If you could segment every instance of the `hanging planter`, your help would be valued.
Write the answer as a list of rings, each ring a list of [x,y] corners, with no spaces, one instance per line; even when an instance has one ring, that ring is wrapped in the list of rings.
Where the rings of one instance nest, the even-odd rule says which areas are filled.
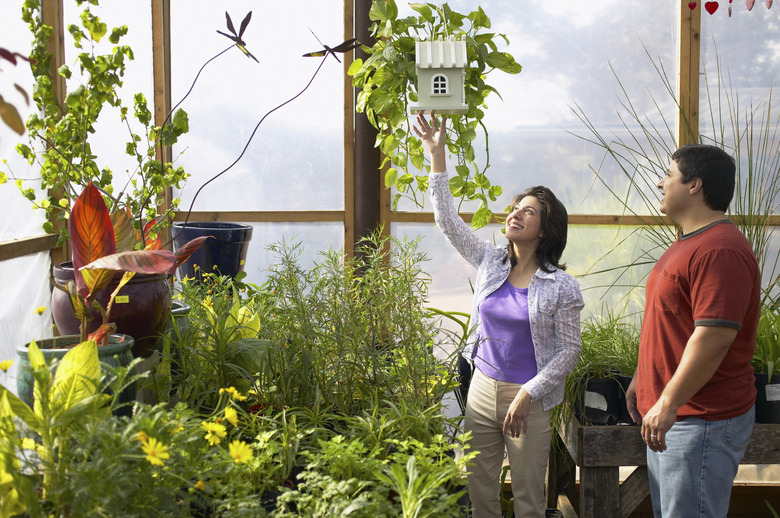
[[[253,227],[246,224],[222,222],[174,222],[173,226],[174,246],[176,251],[187,242],[199,237],[210,236],[214,239],[206,239],[201,247],[191,256],[189,261],[179,266],[179,272],[180,278],[189,277],[200,281],[200,272],[218,273],[233,278],[244,269],[249,243],[252,237]]]

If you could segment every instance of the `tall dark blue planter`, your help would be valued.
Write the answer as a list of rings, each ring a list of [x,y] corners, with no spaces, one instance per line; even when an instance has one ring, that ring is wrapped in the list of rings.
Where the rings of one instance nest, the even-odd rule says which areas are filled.
[[[189,241],[201,236],[213,236],[214,239],[207,239],[199,249],[186,261],[179,268],[180,279],[186,276],[200,280],[200,276],[196,275],[195,264],[203,272],[217,273],[233,277],[239,272],[243,271],[249,243],[252,236],[253,226],[244,224],[221,222],[187,222],[185,227],[184,222],[174,222],[172,232],[174,239],[174,245],[177,250]]]

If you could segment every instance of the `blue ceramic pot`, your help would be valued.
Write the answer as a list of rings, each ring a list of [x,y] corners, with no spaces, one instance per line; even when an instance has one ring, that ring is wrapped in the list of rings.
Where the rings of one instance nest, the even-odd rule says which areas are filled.
[[[200,280],[195,270],[196,264],[201,272],[217,273],[231,277],[235,277],[238,272],[243,271],[249,244],[252,236],[253,226],[244,224],[220,222],[186,222],[174,222],[172,231],[176,251],[192,239],[203,236],[212,236],[214,239],[207,239],[199,249],[186,261],[179,268],[180,278],[189,277]]]

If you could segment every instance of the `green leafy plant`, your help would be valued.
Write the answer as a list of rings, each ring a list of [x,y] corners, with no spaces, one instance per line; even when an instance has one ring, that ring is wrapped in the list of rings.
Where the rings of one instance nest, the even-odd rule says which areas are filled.
[[[450,181],[451,190],[456,197],[469,200],[480,200],[481,204],[472,221],[474,227],[486,226],[494,216],[488,207],[488,200],[494,201],[502,192],[501,186],[491,185],[486,173],[489,166],[489,155],[483,168],[476,165],[473,143],[477,137],[479,127],[485,134],[487,152],[487,130],[482,121],[488,94],[498,91],[487,82],[488,75],[495,70],[517,75],[522,68],[509,53],[499,50],[498,42],[509,43],[505,35],[489,32],[491,21],[481,7],[466,15],[452,10],[449,4],[410,3],[417,15],[400,18],[395,0],[374,0],[370,13],[372,23],[371,32],[376,41],[372,47],[363,47],[369,56],[365,61],[357,58],[348,71],[353,77],[353,86],[362,89],[357,98],[356,111],[365,113],[371,123],[379,132],[376,144],[385,156],[382,167],[388,166],[385,176],[385,186],[398,189],[393,201],[394,210],[403,195],[422,205],[416,193],[427,191],[428,175],[414,176],[414,168],[423,172],[426,166],[422,144],[410,130],[408,102],[417,100],[415,57],[415,39],[420,38],[435,40],[441,37],[452,37],[465,40],[468,60],[465,77],[466,114],[452,116],[447,141],[449,150],[457,156],[456,175]]]
[[[34,189],[25,186],[19,178],[16,183],[23,195],[32,201],[34,207],[44,209],[48,218],[43,228],[47,232],[55,232],[55,221],[63,222],[68,218],[74,199],[92,182],[102,193],[114,218],[125,218],[132,222],[138,233],[145,233],[143,221],[156,221],[158,228],[168,225],[179,200],[175,198],[161,215],[157,208],[163,205],[165,190],[172,185],[179,189],[188,176],[182,168],[157,158],[163,147],[171,145],[189,129],[185,111],[178,110],[164,127],[155,127],[144,95],[140,93],[134,95],[132,110],[124,104],[120,92],[128,61],[133,59],[132,48],[119,42],[128,32],[127,25],[110,28],[89,8],[99,6],[98,0],[76,0],[77,7],[86,4],[79,16],[81,25],[69,25],[68,30],[73,38],[81,80],[76,78],[68,64],[55,72],[51,71],[52,57],[46,49],[53,30],[41,21],[41,1],[29,0],[22,5],[22,19],[28,24],[33,37],[31,64],[34,79],[33,100],[37,109],[27,120],[29,144],[18,144],[17,151],[30,163],[40,166],[42,195],[40,199]],[[123,149],[115,150],[115,154],[123,152],[133,158],[136,168],[122,177],[108,165],[112,151],[92,149],[91,137],[96,131],[96,124],[105,108],[119,113],[120,121],[130,129],[129,140]],[[57,99],[53,72],[73,83],[80,80],[80,84],[69,92],[62,103]],[[99,55],[96,50],[106,37],[111,44],[110,51]],[[68,227],[61,224],[59,228],[59,244],[68,240]],[[134,246],[131,242],[121,244],[123,250]],[[141,131],[131,129],[131,123],[140,125]]]
[[[752,363],[756,371],[760,373],[766,374],[770,383],[774,373],[780,370],[780,311],[775,307],[764,306],[762,308],[758,326],[756,346]]]
[[[42,353],[33,341],[28,348],[28,355],[33,372],[35,401],[32,409],[4,386],[0,385],[0,396],[2,400],[2,419],[7,419],[11,413],[18,418],[39,437],[39,443],[33,447],[40,460],[43,471],[43,498],[47,498],[56,487],[55,477],[63,468],[59,461],[68,447],[67,436],[84,416],[101,412],[105,415],[105,406],[111,397],[100,392],[101,374],[95,341],[89,340],[78,344],[64,356],[58,365],[56,376],[52,375]],[[21,446],[21,441],[15,430],[6,423],[3,429],[2,443]],[[29,480],[19,476],[14,483],[18,495],[30,490]],[[3,447],[3,455],[8,454],[14,448]],[[4,463],[7,467],[9,463],[5,457]],[[25,498],[29,507],[29,498]]]
[[[563,403],[552,410],[551,419],[555,431],[566,425],[581,404],[588,381],[592,379],[607,379],[621,377],[633,377],[638,361],[639,339],[639,328],[631,319],[603,307],[601,314],[596,314],[583,321],[581,336],[582,347],[580,360],[571,373],[566,376]]]
[[[439,347],[436,315],[424,306],[430,280],[420,267],[425,258],[417,248],[417,243],[384,238],[377,233],[360,244],[357,258],[345,260],[342,252],[327,251],[311,270],[303,270],[298,261],[299,245],[280,244],[270,247],[279,255],[279,263],[272,265],[264,289],[273,294],[267,316],[260,331],[260,338],[274,341],[277,345],[266,349],[259,361],[257,392],[258,404],[275,409],[290,407],[320,406],[340,415],[353,415],[387,401],[404,401],[411,406],[427,407],[439,403],[444,395],[456,387],[453,366],[458,354],[439,359],[434,353]]]

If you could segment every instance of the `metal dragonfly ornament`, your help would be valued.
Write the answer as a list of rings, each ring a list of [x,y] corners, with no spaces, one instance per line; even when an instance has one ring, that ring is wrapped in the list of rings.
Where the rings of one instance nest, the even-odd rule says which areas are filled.
[[[258,59],[246,48],[246,44],[242,38],[248,24],[251,19],[252,11],[249,12],[241,22],[238,33],[237,34],[227,10],[225,13],[228,31],[233,35],[231,35],[218,30],[216,32],[228,38],[248,57],[259,63]]]
[[[319,57],[326,56],[329,54],[333,56],[337,61],[341,62],[336,53],[345,53],[362,45],[355,38],[351,38],[334,47],[330,47],[322,43],[313,31],[310,31],[324,49],[303,54],[303,57]]]

